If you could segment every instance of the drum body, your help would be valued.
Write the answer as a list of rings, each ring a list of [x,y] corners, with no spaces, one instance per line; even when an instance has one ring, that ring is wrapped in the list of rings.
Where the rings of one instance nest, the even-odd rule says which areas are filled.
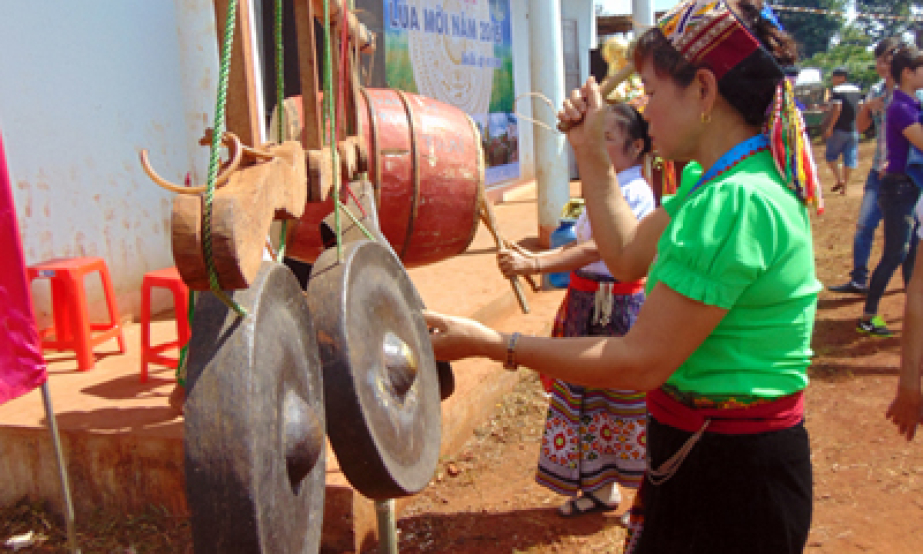
[[[381,230],[406,267],[413,267],[441,261],[464,252],[472,241],[478,224],[478,200],[484,177],[484,164],[479,132],[471,119],[458,108],[433,99],[392,89],[363,89],[358,104],[365,143],[369,158],[368,178],[375,187]],[[333,210],[332,200],[307,204],[305,212],[288,233],[286,255],[312,264],[323,249],[319,228],[320,221]]]

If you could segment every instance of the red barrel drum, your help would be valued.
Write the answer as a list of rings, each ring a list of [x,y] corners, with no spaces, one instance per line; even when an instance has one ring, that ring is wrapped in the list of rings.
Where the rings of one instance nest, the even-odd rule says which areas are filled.
[[[365,142],[369,157],[369,177],[376,189],[381,230],[407,268],[441,261],[464,252],[472,241],[479,221],[479,190],[483,187],[484,164],[479,132],[467,114],[455,107],[434,99],[393,89],[363,89],[358,102]],[[286,255],[312,264],[323,249],[318,225],[332,210],[332,199],[319,203],[308,203],[301,219],[292,226],[287,239]]]

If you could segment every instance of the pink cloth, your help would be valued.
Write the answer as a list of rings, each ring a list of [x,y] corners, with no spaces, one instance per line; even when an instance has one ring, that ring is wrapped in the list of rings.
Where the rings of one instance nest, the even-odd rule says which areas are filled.
[[[0,261],[0,349],[0,404],[22,395],[43,384],[46,379],[46,367],[31,302],[29,285],[26,276],[20,236],[2,139],[0,134]]]

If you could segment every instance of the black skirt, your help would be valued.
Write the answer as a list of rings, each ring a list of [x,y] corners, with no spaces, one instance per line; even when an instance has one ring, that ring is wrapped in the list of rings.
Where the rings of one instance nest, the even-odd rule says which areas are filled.
[[[728,435],[705,433],[670,479],[658,485],[646,481],[641,489],[645,525],[633,554],[795,554],[803,551],[809,533],[812,511],[812,472],[808,434],[802,423],[788,429],[752,435]],[[692,434],[648,419],[648,452],[655,469],[680,449]]]

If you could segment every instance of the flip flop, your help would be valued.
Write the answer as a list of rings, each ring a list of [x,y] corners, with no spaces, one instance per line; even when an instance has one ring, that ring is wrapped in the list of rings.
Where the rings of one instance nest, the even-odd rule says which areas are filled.
[[[604,502],[597,497],[592,493],[586,493],[581,496],[570,500],[563,505],[558,510],[558,515],[565,518],[575,517],[595,513],[613,511],[618,508],[618,503],[611,505]],[[583,498],[589,499],[593,504],[587,508],[580,508],[581,504],[577,502]],[[569,511],[565,511],[565,506],[569,507]]]
[[[831,192],[837,192],[842,190],[844,186],[844,183],[837,182],[831,189]]]

